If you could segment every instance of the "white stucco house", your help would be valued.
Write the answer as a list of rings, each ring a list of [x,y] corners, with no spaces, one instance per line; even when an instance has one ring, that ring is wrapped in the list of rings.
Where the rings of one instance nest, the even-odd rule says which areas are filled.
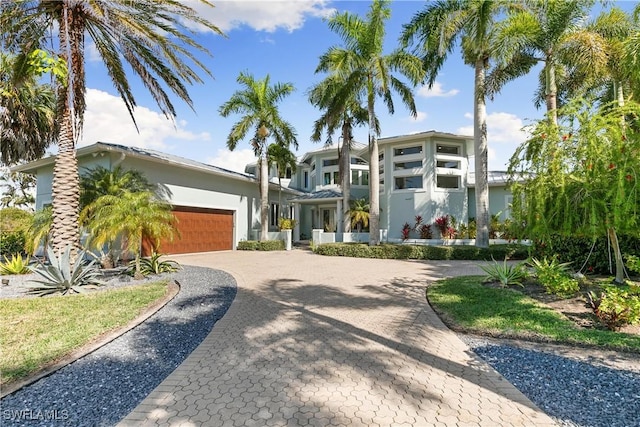
[[[98,166],[139,170],[152,182],[165,186],[179,224],[180,238],[171,243],[163,242],[161,251],[166,254],[235,249],[239,241],[257,239],[260,227],[259,194],[255,163],[247,165],[243,174],[219,167],[152,150],[99,142],[77,150],[80,172]],[[442,215],[449,215],[466,224],[475,214],[472,137],[433,131],[379,139],[380,181],[380,224],[382,240],[400,240],[403,223],[412,223],[419,214],[428,225]],[[282,215],[296,220],[293,241],[311,239],[318,230],[334,233],[331,238],[335,241],[351,241],[342,232],[342,215],[349,207],[343,206],[342,193],[339,183],[338,147],[328,146],[307,152],[300,157],[295,173],[286,172],[280,193],[276,169],[270,171],[269,204],[269,231],[278,231],[278,218]],[[351,180],[351,199],[368,198],[369,192],[368,147],[356,143],[351,153],[349,176]],[[36,209],[51,203],[54,156],[12,168],[12,170],[37,175]],[[490,172],[489,177],[490,213],[508,217],[511,198],[505,172]],[[359,236],[367,242],[368,237]]]

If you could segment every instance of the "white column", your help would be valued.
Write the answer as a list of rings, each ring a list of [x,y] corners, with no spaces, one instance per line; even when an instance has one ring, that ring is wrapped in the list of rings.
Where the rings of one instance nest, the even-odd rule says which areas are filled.
[[[342,206],[342,200],[338,200],[336,203],[336,233],[342,233],[343,231],[343,224],[342,217],[343,219]]]
[[[300,204],[295,202],[293,203],[294,209],[293,218],[295,221],[295,225],[293,231],[293,241],[296,242],[300,240]]]

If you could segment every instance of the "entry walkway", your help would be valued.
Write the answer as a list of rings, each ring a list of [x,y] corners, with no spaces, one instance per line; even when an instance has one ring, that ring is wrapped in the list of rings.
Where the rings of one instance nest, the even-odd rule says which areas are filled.
[[[425,285],[441,277],[482,273],[473,262],[432,262],[360,259],[316,256],[302,249],[286,252],[223,252],[171,257],[182,263],[219,269],[229,272],[238,281],[238,295],[229,310],[199,347],[122,422],[120,426],[299,426],[543,426],[554,425],[553,421],[501,376],[478,358],[439,319],[425,300]]]

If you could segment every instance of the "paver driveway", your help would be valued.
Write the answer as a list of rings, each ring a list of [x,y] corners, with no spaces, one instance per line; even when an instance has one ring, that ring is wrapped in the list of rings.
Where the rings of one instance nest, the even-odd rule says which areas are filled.
[[[433,262],[360,259],[316,256],[302,249],[288,252],[224,252],[172,257],[185,264],[212,267],[230,272],[238,281],[238,294],[229,311],[197,349],[122,422],[122,426],[156,425],[205,426],[295,426],[299,425],[390,426],[476,426],[526,426],[553,425],[553,421],[495,371],[472,354],[467,346],[443,325],[426,302],[424,285],[443,276],[481,273],[473,262]]]

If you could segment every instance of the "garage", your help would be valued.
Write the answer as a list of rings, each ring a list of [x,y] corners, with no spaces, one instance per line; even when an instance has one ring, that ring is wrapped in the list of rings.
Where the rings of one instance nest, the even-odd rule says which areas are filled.
[[[174,214],[178,221],[177,226],[179,234],[174,237],[173,241],[162,241],[160,245],[160,253],[165,254],[174,254],[229,250],[233,249],[234,212],[227,210],[210,209],[178,206],[174,206]],[[144,245],[143,253],[147,256],[150,252],[148,245]]]

